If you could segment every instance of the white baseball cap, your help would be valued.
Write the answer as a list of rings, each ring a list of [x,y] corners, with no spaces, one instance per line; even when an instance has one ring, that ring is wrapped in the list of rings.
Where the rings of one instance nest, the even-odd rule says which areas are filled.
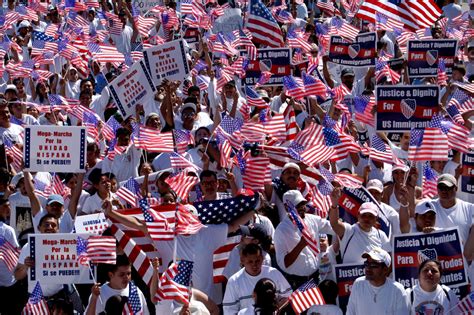
[[[446,173],[439,176],[437,184],[439,185],[441,184],[445,185],[449,187],[457,186],[457,182],[456,178],[453,175]]]
[[[286,203],[290,202],[292,204],[296,207],[297,206],[302,202],[307,202],[307,201],[303,196],[299,190],[289,190],[283,194],[283,202]]]
[[[292,162],[289,162],[285,164],[282,170],[282,173],[286,170],[290,168],[293,168],[297,170],[301,173],[301,169],[300,168],[297,164]]]
[[[362,204],[359,209],[359,214],[369,213],[377,217],[378,215],[378,208],[374,203],[370,202],[366,202]]]
[[[369,251],[370,252],[365,252],[362,256],[362,258],[366,259],[369,257],[373,259],[374,261],[383,263],[388,267],[390,266],[391,262],[391,258],[389,254],[384,250],[382,248],[376,247]]]
[[[437,213],[435,206],[433,204],[429,198],[426,198],[419,201],[415,208],[415,214],[421,214],[421,215],[431,211]]]
[[[369,180],[369,182],[367,184],[367,190],[375,190],[380,193],[384,192],[383,191],[383,185],[381,181],[377,179],[371,179],[373,180]]]

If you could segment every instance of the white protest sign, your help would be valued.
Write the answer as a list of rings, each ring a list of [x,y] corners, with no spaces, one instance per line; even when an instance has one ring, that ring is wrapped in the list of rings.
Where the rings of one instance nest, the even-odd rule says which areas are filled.
[[[50,172],[85,172],[86,154],[86,128],[74,126],[45,126],[29,126],[25,127],[24,156],[25,170],[35,172],[41,171]]]
[[[228,33],[243,27],[243,22],[241,9],[232,8],[234,9],[228,9],[224,10],[224,14],[215,20],[212,30],[215,34],[219,32]]]
[[[141,15],[144,16],[149,10],[158,5],[162,5],[164,4],[162,0],[133,0],[133,6],[139,10]]]
[[[144,51],[144,61],[155,85],[159,85],[163,79],[167,79],[171,81],[176,80],[182,81],[186,77],[190,70],[187,62],[184,41],[180,39],[166,43],[162,45],[156,46],[149,48]]]
[[[105,231],[108,227],[107,220],[104,213],[93,214],[80,216],[77,216],[75,220],[75,229],[78,234],[82,233],[98,235],[102,235],[103,231]]]
[[[156,89],[143,61],[142,59],[132,65],[127,71],[123,73],[110,83],[109,88],[112,95],[120,111],[121,115],[125,118],[135,114],[137,104],[144,104],[153,100]]]
[[[43,284],[95,283],[88,265],[84,265],[79,262],[77,251],[77,238],[80,237],[87,239],[89,235],[85,234],[59,233],[55,234],[29,234],[30,251],[29,255],[35,262],[34,266],[29,269],[29,281],[38,281]]]

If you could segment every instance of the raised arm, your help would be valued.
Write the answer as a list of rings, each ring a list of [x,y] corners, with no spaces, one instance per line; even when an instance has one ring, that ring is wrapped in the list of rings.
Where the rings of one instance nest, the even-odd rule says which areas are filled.
[[[148,230],[145,224],[136,218],[132,216],[126,216],[114,210],[112,210],[112,205],[111,203],[106,201],[105,208],[105,212],[106,216],[123,224],[129,227],[134,229],[139,230],[145,234],[148,235]]]
[[[341,189],[337,187],[335,187],[331,195],[331,198],[332,204],[329,211],[329,218],[331,226],[334,231],[340,239],[342,239],[344,235],[345,231],[345,227],[343,223],[339,219],[339,212],[338,203],[339,199],[341,196]]]
[[[252,219],[255,212],[254,211],[250,211],[246,213],[237,218],[233,221],[228,224],[228,233],[232,233],[237,231],[240,229],[240,225],[243,225]]]
[[[400,188],[400,202],[401,206],[399,210],[399,214],[400,228],[401,233],[409,233],[411,228],[409,223],[410,213],[409,215],[408,202],[408,192],[405,186],[404,186]]]
[[[77,208],[80,196],[81,196],[84,177],[85,173],[79,173],[77,176],[77,182],[74,188],[71,193],[71,197],[68,210],[72,218],[74,219],[77,213]]]
[[[34,192],[34,188],[33,179],[30,172],[24,171],[24,179],[25,189],[29,198],[31,206],[31,213],[33,217],[41,211],[41,207],[40,202],[38,198]]]

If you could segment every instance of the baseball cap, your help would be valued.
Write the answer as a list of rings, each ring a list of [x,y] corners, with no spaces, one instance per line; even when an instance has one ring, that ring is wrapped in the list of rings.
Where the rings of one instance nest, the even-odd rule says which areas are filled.
[[[192,108],[194,111],[195,113],[197,110],[197,108],[195,104],[193,103],[186,103],[182,106],[181,110],[181,114],[185,109],[190,108]]]
[[[367,184],[367,190],[375,190],[380,193],[384,192],[383,191],[383,185],[381,181],[377,179],[371,179],[373,180],[369,180],[369,182]]]
[[[10,92],[8,91],[15,92],[17,95],[18,93],[18,91],[15,85],[13,84],[8,84],[5,90],[5,93]]]
[[[57,194],[53,194],[49,196],[47,200],[47,205],[51,205],[51,204],[56,202],[57,203],[61,203],[59,204],[64,205],[64,201],[63,197]]]
[[[250,236],[261,241],[262,240],[263,240],[268,236],[266,231],[262,224],[255,224],[247,226],[245,225],[241,225],[240,228],[241,232],[243,236]]]
[[[297,170],[301,173],[301,170],[299,166],[295,163],[291,162],[287,162],[284,166],[282,170],[282,173],[286,171],[284,170],[290,169],[288,168],[293,168]]]
[[[457,182],[454,176],[446,173],[439,176],[437,184],[439,185],[441,184],[445,185],[449,187],[457,186]]]
[[[169,168],[161,170],[156,173],[156,179],[161,179],[164,175],[164,178],[168,177],[173,171],[173,168]]]
[[[416,205],[415,210],[415,214],[424,214],[428,212],[432,211],[436,213],[436,209],[431,201],[431,199],[426,198],[424,199],[423,199]]]
[[[299,190],[290,190],[283,194],[283,198],[282,198],[284,203],[290,202],[292,204],[296,207],[297,206],[302,202],[307,202],[307,201],[303,196]]]
[[[355,75],[354,71],[350,68],[344,68],[341,72],[341,77],[348,76],[355,76]]]
[[[382,263],[383,263],[388,267],[390,266],[391,262],[391,258],[389,254],[384,250],[381,248],[376,247],[378,248],[374,248],[368,252],[365,252],[362,256],[362,258],[366,259],[370,257],[371,258],[375,261]]]
[[[31,26],[30,22],[26,20],[23,20],[18,26],[18,30],[22,28],[26,27],[26,28]]]
[[[410,168],[406,165],[398,164],[394,164],[392,168],[392,172],[397,170],[401,170],[405,172],[407,172],[409,169]]]
[[[374,203],[370,202],[366,202],[362,204],[359,209],[359,214],[362,214],[369,213],[375,216],[378,216],[378,208]]]

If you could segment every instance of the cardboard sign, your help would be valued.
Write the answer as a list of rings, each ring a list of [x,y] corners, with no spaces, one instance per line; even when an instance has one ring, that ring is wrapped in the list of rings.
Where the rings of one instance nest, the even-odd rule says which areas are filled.
[[[269,71],[273,74],[267,83],[261,86],[283,86],[283,77],[292,74],[291,65],[291,54],[289,48],[269,48],[265,49],[257,49],[257,56],[256,60],[250,60],[247,68],[246,69],[246,75],[242,81],[242,85],[255,85],[258,81],[261,75],[262,71]],[[241,51],[241,55],[247,55],[246,51]]]
[[[443,271],[441,278],[441,283],[448,286],[453,287],[461,286],[467,284],[466,263],[462,254],[462,249],[457,228],[429,233],[418,233],[398,235],[394,237],[393,248],[393,262],[392,260],[394,280],[402,284],[407,288],[412,287],[418,283],[418,267],[425,259],[434,259],[440,261]]]
[[[349,299],[354,281],[358,278],[365,275],[364,266],[363,264],[339,264],[334,266],[334,272],[339,289],[339,293],[338,297],[339,301],[339,305],[341,309],[345,310],[348,304]]]
[[[136,105],[141,104],[143,105],[153,100],[156,89],[143,61],[142,59],[132,65],[127,71],[123,73],[110,83],[109,88],[112,96],[120,111],[121,114],[125,119],[131,115],[135,115]]]
[[[437,77],[438,69],[438,59],[444,59],[446,67],[446,72],[449,76],[452,72],[452,68],[454,64],[454,58],[456,54],[457,46],[457,40],[451,39],[433,39],[429,40],[412,40],[408,41],[408,57],[407,62],[409,78],[424,77]]]
[[[376,127],[377,131],[387,131],[402,132],[409,131],[414,128],[423,128],[428,127],[433,116],[438,113],[439,109],[438,105],[439,99],[439,87],[432,85],[420,85],[406,86],[399,85],[395,86],[378,86],[376,89]]]
[[[377,55],[376,48],[376,33],[366,33],[357,36],[355,42],[350,42],[339,36],[331,36],[329,52],[329,61],[343,66],[360,67],[364,67],[375,66],[375,59]]]
[[[107,220],[104,213],[97,213],[95,214],[77,216],[75,219],[75,229],[76,233],[81,234],[81,233],[86,234],[102,235],[103,232],[107,229],[109,225],[108,226]]]
[[[29,126],[25,127],[24,152],[24,156],[25,170],[32,172],[85,172],[86,156],[86,128],[74,126]]]
[[[56,233],[58,234],[29,234],[30,253],[30,257],[34,259],[35,265],[29,269],[29,281],[38,281],[42,284],[58,284],[81,283],[94,283],[91,271],[88,265],[84,265],[79,262],[76,245],[78,236],[88,239],[88,234]]]
[[[462,164],[462,168],[461,187],[462,191],[467,193],[474,194],[474,153],[470,153],[470,154],[463,153]]]
[[[133,4],[135,8],[136,8],[140,11],[140,15],[145,16],[148,11],[154,7],[158,5],[163,5],[163,1],[161,0],[133,0]]]
[[[227,33],[243,28],[243,24],[242,13],[241,9],[235,8],[232,8],[224,10],[224,15],[219,17],[214,21],[212,31],[216,35],[218,32]]]
[[[165,44],[157,46],[149,48],[144,51],[144,58],[145,64],[151,76],[153,82],[156,86],[160,85],[163,79],[167,79],[171,81],[176,80],[182,81],[188,74],[190,70],[187,62],[184,41],[181,39],[165,43]]]

